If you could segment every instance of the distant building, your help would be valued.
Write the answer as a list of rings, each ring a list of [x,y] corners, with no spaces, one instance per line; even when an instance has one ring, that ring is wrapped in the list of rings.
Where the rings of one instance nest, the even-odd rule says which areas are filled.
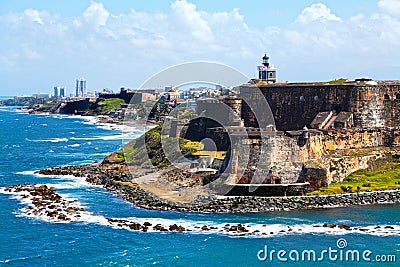
[[[178,90],[178,87],[174,86],[166,86],[165,88],[165,92],[173,92]]]
[[[77,97],[81,97],[85,96],[87,92],[86,91],[86,80],[81,78],[82,79],[77,79],[76,82],[76,92],[75,96]]]
[[[60,97],[66,97],[67,95],[66,88],[65,87],[61,87],[60,90]]]
[[[105,88],[102,90],[103,91],[98,93],[105,93],[112,94],[115,92],[111,89],[109,88]]]
[[[37,94],[32,94],[32,97],[38,99],[49,99],[51,96],[51,94],[39,93],[35,93]]]
[[[269,57],[265,54],[262,58],[262,65],[261,65],[257,67],[259,74],[259,78],[260,80],[274,83],[276,82],[276,78],[277,68],[269,63]]]
[[[176,99],[180,99],[180,97],[181,93],[178,91],[171,91],[167,93],[169,96],[169,100],[172,101]]]
[[[66,97],[66,88],[64,87],[59,86],[55,86],[54,89],[53,97],[59,98]]]

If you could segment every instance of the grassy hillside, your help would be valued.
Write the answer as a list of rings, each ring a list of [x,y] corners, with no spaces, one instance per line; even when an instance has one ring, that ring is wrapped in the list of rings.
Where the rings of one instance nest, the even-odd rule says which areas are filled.
[[[125,104],[125,102],[123,99],[117,98],[112,98],[110,99],[103,100],[99,102],[98,103],[99,107],[97,108],[96,113],[99,115],[106,115],[112,113],[110,112],[115,112],[115,110],[121,107],[121,104]]]
[[[170,162],[165,158],[164,150],[169,152],[173,156],[179,156],[179,151],[175,151],[171,144],[166,144],[163,149],[161,142],[161,126],[157,126],[157,127],[150,130],[143,135],[127,144],[121,151],[117,152],[118,159],[123,160],[128,164],[142,165],[147,163],[145,160],[149,158],[154,166],[158,168],[166,167],[170,165]],[[193,142],[179,137],[179,144],[180,154],[181,152],[184,156],[196,152],[200,147],[200,142]]]
[[[359,171],[354,173],[350,175],[342,182],[331,183],[328,187],[322,188],[318,190],[311,192],[310,195],[317,195],[326,194],[359,192],[363,191],[372,190],[379,190],[396,189],[400,188],[400,162],[392,162],[384,165],[374,171]]]

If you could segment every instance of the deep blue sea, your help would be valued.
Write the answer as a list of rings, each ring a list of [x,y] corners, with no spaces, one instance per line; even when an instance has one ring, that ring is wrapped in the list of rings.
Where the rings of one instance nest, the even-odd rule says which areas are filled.
[[[0,147],[1,151],[0,170],[0,187],[22,183],[47,184],[56,187],[59,193],[68,198],[75,198],[91,213],[80,222],[60,223],[48,221],[44,219],[26,216],[23,211],[24,203],[14,195],[0,194],[0,266],[270,266],[351,266],[355,264],[370,266],[399,266],[400,258],[400,206],[387,205],[364,207],[320,209],[311,211],[279,212],[264,214],[196,214],[150,211],[136,208],[100,187],[87,184],[82,178],[62,177],[49,177],[34,175],[33,171],[49,167],[87,163],[102,160],[107,154],[120,148],[122,144],[120,130],[111,130],[107,127],[91,124],[86,118],[45,115],[31,115],[17,111],[16,108],[4,108],[0,109]],[[241,223],[268,233],[266,237],[237,236],[224,234],[217,231],[184,233],[168,233],[152,232],[146,233],[114,228],[102,223],[104,217],[123,218],[140,218],[151,221],[176,222],[183,225],[223,225],[227,223]],[[367,233],[356,231],[329,230],[312,225],[325,223],[344,223],[351,226],[372,229],[378,226],[391,226],[395,228]],[[304,250],[316,251],[319,258],[322,250],[337,250],[330,260],[325,253],[323,262],[311,262],[307,260],[296,262],[296,252],[302,254]],[[339,256],[349,250],[357,250],[361,254],[366,250],[370,250],[372,254],[368,255],[369,263],[362,259],[358,262],[341,260]],[[397,263],[378,263],[374,259],[388,259],[390,255],[395,255]],[[259,261],[257,254],[263,259],[266,245],[270,256],[271,250],[275,250],[272,261],[269,256],[265,261]],[[337,243],[340,238],[348,245],[340,248]],[[290,226],[294,231],[279,232]],[[283,250],[280,255],[281,261],[277,257],[278,250]],[[131,136],[140,135],[139,131]]]

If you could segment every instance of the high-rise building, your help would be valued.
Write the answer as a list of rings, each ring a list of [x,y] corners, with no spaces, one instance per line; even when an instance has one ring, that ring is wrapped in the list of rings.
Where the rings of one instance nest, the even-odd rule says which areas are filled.
[[[54,89],[53,97],[58,98],[59,96],[59,91],[60,87],[59,86],[55,86]]]
[[[82,79],[77,79],[76,82],[76,95],[74,96],[78,97],[82,97],[86,95],[86,80],[81,78]]]
[[[59,98],[60,97],[66,97],[66,88],[64,87],[59,86],[55,86],[54,88],[54,92],[53,97]]]
[[[61,87],[59,93],[61,98],[62,97],[66,97],[67,95],[66,88],[65,87]]]

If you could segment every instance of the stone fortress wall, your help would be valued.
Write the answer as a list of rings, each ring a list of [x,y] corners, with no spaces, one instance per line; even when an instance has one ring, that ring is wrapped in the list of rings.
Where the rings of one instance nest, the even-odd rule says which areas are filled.
[[[225,127],[207,118],[207,112],[214,110],[219,101],[203,99],[198,102],[197,113],[204,116],[180,128],[184,137],[193,140],[212,139],[220,150],[232,150],[228,155],[230,164],[228,168],[232,174],[231,183],[242,184],[255,184],[288,185],[308,182],[313,189],[328,185],[331,181],[341,181],[351,173],[361,169],[374,169],[398,156],[397,149],[400,145],[400,82],[395,81],[377,82],[369,80],[348,82],[341,84],[311,83],[292,84],[280,83],[257,85],[249,84],[240,86],[240,94],[245,99],[256,102],[257,95],[254,90],[260,90],[268,103],[275,120],[276,131],[266,139],[261,137],[258,125],[266,125],[265,122],[256,121],[247,103],[231,96],[222,100],[234,110],[234,114],[222,111],[215,115],[222,124],[232,126]],[[348,127],[317,129],[311,127],[312,122],[319,113],[328,111],[337,114],[344,112],[351,114],[355,124]],[[261,156],[262,146],[266,155]],[[237,131],[232,136],[232,131]]]
[[[273,114],[277,130],[290,130],[301,129],[305,126],[309,127],[312,121],[319,112],[335,110],[338,113],[342,111],[352,112],[354,115],[355,126],[366,128],[373,127],[397,127],[400,122],[400,81],[383,81],[379,82],[371,81],[355,81],[341,84],[315,83],[278,83],[258,86],[252,84],[240,86],[240,94],[246,99],[251,99],[258,96],[252,92],[257,89],[261,91],[264,96],[267,100]],[[241,112],[241,117],[246,127],[257,127],[257,124],[248,105],[243,102]]]

